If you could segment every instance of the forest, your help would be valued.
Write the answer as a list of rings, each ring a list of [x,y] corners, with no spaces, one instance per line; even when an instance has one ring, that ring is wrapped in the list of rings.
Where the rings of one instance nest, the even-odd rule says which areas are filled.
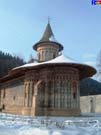
[[[24,64],[25,64],[24,60],[21,58],[17,56],[12,56],[11,54],[2,52],[1,50],[0,53],[0,78],[8,74],[8,73],[12,68],[23,65]]]

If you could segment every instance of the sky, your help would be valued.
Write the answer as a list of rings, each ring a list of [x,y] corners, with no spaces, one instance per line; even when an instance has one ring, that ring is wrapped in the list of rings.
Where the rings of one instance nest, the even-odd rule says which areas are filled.
[[[91,0],[37,0],[0,0],[0,50],[4,51],[5,52],[9,52],[10,54],[17,55],[23,58],[27,61],[30,57],[31,53],[35,58],[36,54],[36,53],[32,48],[33,45],[40,40],[44,31],[48,21],[48,17],[50,17],[50,21],[53,32],[55,36],[56,40],[64,46],[64,50],[63,52],[65,55],[70,57],[80,62],[84,62],[91,65],[95,66],[96,62],[97,56],[101,48],[101,5],[91,5]]]

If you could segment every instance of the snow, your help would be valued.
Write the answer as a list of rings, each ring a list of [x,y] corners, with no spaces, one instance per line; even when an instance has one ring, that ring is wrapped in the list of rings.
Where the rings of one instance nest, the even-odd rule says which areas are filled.
[[[65,55],[61,55],[57,57],[56,58],[46,62],[44,63],[77,63],[77,62],[68,57],[63,56]]]
[[[78,63],[72,59],[68,57],[63,56],[65,55],[61,55],[49,61],[38,63],[29,63],[15,68],[13,70],[20,68],[27,67],[31,67],[45,64],[50,64],[55,63],[53,64],[58,63],[62,63],[60,64],[65,63],[69,63],[80,64]]]
[[[57,42],[54,36],[52,34],[51,37],[50,36],[49,41]]]
[[[40,117],[24,116],[16,115],[6,114],[2,113],[4,114],[0,114],[0,135],[82,135],[101,135],[101,115],[98,115],[98,117],[95,113],[93,117],[86,117],[82,116],[82,117],[47,117]],[[98,123],[95,122],[97,121]]]

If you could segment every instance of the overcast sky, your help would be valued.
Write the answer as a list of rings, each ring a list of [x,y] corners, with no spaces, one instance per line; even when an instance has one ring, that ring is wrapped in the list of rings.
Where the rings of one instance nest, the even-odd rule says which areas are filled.
[[[47,20],[48,16],[50,17],[52,29],[56,39],[59,42],[64,45],[64,49],[63,53],[67,56],[71,57],[81,62],[85,62],[92,65],[96,62],[96,58],[98,53],[101,48],[101,5],[91,5],[91,0],[37,0],[0,0],[0,50],[14,54],[20,55],[22,57],[26,60],[28,60],[31,53],[34,57],[37,54],[32,49],[33,44],[34,44],[39,41],[44,31],[47,24]]]

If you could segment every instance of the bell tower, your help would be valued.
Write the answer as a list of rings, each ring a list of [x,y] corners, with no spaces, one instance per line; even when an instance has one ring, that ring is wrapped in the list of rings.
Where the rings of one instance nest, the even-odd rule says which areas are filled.
[[[37,51],[38,59],[39,62],[42,62],[47,61],[53,59],[59,55],[59,52],[63,50],[63,46],[59,43],[57,42],[52,31],[51,26],[49,20],[43,35],[40,41],[36,43],[33,47],[33,49]]]

